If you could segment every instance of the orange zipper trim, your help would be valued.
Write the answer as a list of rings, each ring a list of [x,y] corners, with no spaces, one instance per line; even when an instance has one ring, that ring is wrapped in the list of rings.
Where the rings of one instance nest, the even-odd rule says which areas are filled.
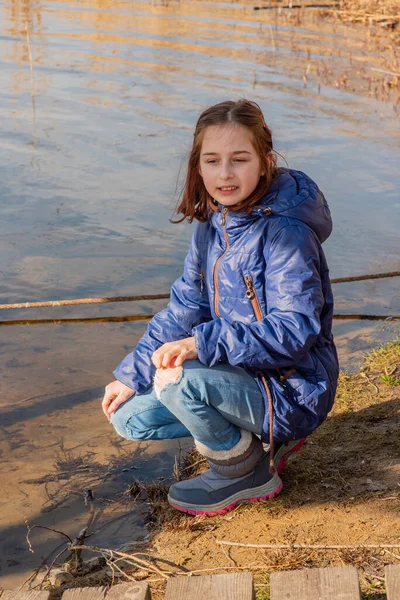
[[[248,298],[251,302],[255,316],[258,321],[262,320],[263,316],[262,311],[254,286],[251,276],[245,276],[244,279],[247,289],[246,294],[246,298]]]
[[[225,227],[227,212],[228,214],[228,208],[225,207],[222,214],[221,221],[223,229],[223,233],[226,244],[226,248],[224,252],[219,256],[215,264],[214,269],[214,286],[215,290],[214,297],[214,311],[217,317],[220,317],[219,306],[219,298],[218,275],[218,267],[221,260],[230,247],[230,245],[226,230],[226,225]]]

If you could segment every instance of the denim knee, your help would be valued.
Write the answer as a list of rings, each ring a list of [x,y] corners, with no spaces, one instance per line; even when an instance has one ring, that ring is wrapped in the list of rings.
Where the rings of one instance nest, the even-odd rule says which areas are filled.
[[[191,414],[193,410],[201,410],[201,406],[208,404],[207,391],[204,379],[204,371],[206,367],[196,360],[185,361],[179,376],[164,383],[163,387],[157,390],[157,397],[164,406],[173,413],[180,416],[182,415],[182,411]]]
[[[127,428],[127,423],[128,421],[126,416],[121,408],[118,408],[115,412],[111,414],[110,421],[114,428],[117,433],[122,437],[130,440],[134,439],[131,434],[131,430]]]
[[[124,438],[129,440],[138,441],[147,439],[151,439],[151,435],[148,430],[152,431],[152,421],[150,417],[152,409],[157,408],[159,404],[158,402],[146,402],[146,406],[142,406],[141,396],[133,397],[118,407],[116,411],[111,414],[110,421],[119,435]]]
[[[111,416],[111,422],[118,434],[124,438],[133,441],[170,439],[189,436],[191,434],[182,423],[158,400],[152,391],[143,395],[136,395],[118,408]]]

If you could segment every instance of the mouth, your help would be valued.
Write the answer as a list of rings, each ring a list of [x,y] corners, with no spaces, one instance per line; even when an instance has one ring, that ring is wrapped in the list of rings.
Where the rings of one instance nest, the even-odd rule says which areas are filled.
[[[227,194],[232,193],[238,190],[239,189],[238,186],[222,186],[217,188],[220,193]]]

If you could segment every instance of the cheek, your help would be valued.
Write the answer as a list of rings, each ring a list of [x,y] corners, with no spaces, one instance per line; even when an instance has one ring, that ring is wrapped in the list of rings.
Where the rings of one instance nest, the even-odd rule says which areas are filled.
[[[207,190],[209,185],[210,186],[214,180],[213,174],[206,170],[203,170],[202,175],[204,186],[205,184],[205,186]]]
[[[260,177],[260,170],[261,169],[252,167],[248,169],[244,175],[246,180],[247,181],[249,186],[257,185],[258,182]]]

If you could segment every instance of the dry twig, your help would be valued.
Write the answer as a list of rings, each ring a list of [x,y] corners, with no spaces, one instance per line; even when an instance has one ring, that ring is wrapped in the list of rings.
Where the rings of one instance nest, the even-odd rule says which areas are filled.
[[[189,577],[195,574],[213,572],[218,571],[233,570],[241,570],[252,571],[261,570],[265,571],[267,567],[264,565],[254,566],[224,566],[212,568],[208,568],[193,570],[181,571],[177,571],[172,574],[178,576],[185,576]],[[147,579],[146,581],[149,583],[154,583],[164,581],[164,579]]]
[[[26,540],[28,544],[29,550],[32,553],[34,553],[29,537],[32,530],[37,528],[42,529],[44,529],[58,534],[61,536],[63,536],[68,539],[69,543],[72,544],[72,539],[66,534],[65,533],[50,527],[42,526],[38,525],[30,526],[27,520],[25,520],[25,523],[27,527],[28,531],[26,535]]]
[[[70,546],[69,549],[74,551],[81,550],[88,550],[93,552],[97,552],[103,554],[105,553],[122,557],[132,561],[136,563],[145,569],[150,571],[155,572],[165,579],[169,580],[170,574],[161,570],[150,562],[140,558],[138,558],[136,554],[130,554],[114,550],[92,546],[81,545],[79,546]]]
[[[220,545],[226,545],[242,547],[246,547],[268,549],[314,549],[321,550],[352,549],[356,550],[363,549],[375,549],[396,548],[400,548],[400,543],[396,544],[365,544],[343,545],[330,545],[318,544],[314,545],[306,544],[254,544],[235,542],[223,540],[216,540],[216,543]]]

